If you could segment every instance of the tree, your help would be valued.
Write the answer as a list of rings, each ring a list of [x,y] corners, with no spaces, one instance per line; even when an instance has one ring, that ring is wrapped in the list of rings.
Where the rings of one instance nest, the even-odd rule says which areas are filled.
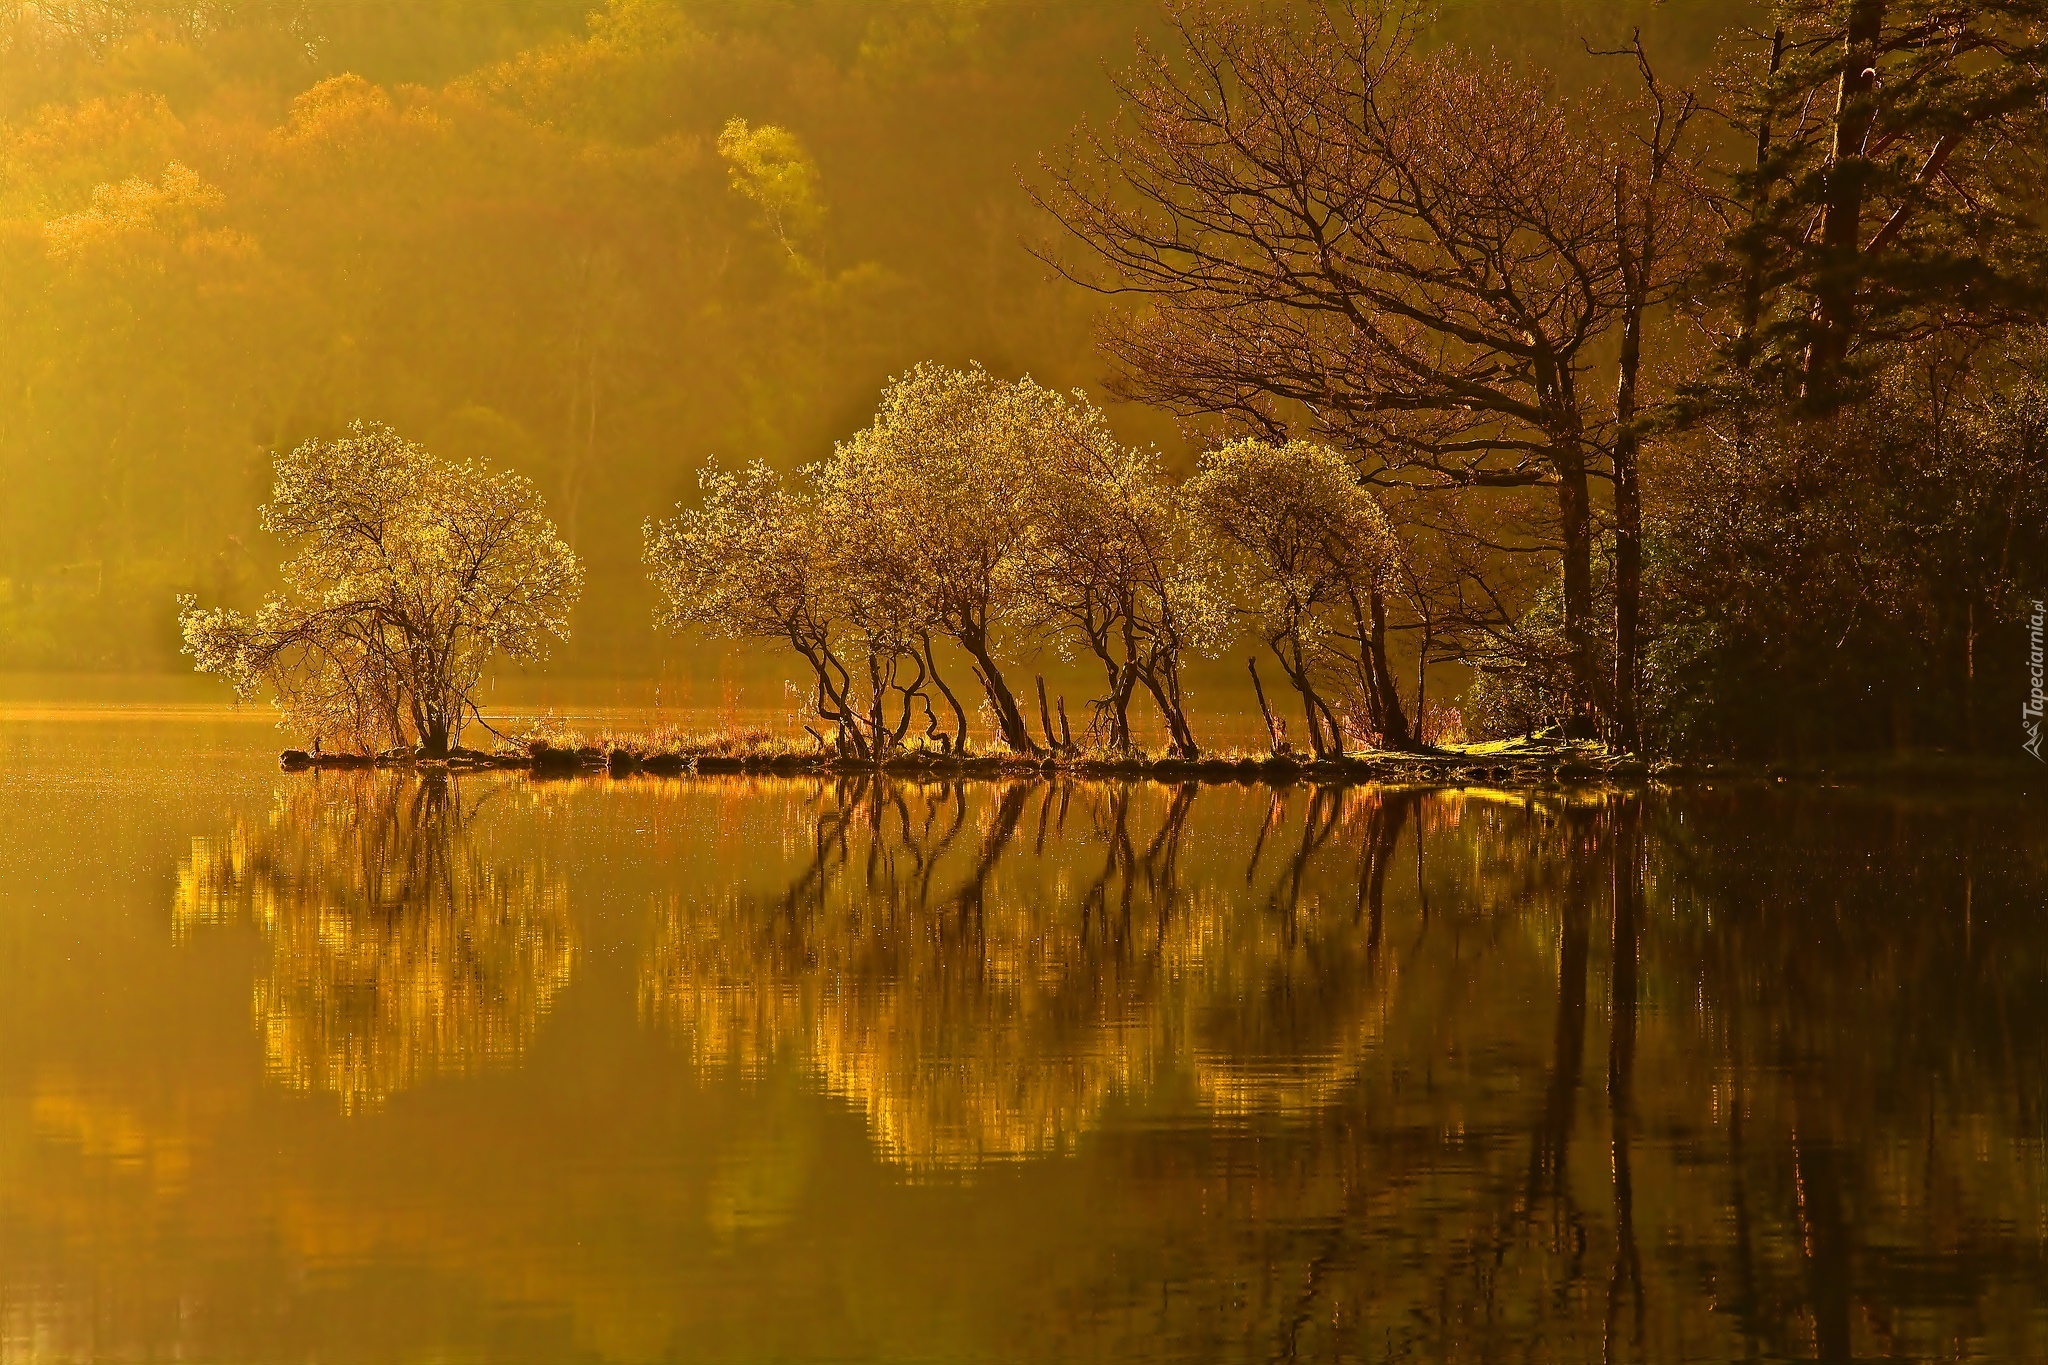
[[[1130,746],[1129,702],[1140,684],[1156,699],[1176,753],[1197,752],[1180,682],[1182,654],[1217,634],[1217,612],[1184,518],[1153,454],[1120,446],[1100,413],[1079,394],[1060,396],[1025,379],[1006,384],[977,367],[961,372],[926,363],[890,384],[875,423],[839,444],[832,459],[802,471],[799,491],[761,462],[738,474],[705,467],[703,505],[646,527],[646,561],[663,601],[657,622],[674,629],[695,625],[731,639],[773,639],[797,649],[814,671],[819,714],[839,728],[843,750],[880,760],[902,744],[919,712],[941,749],[965,752],[967,714],[941,672],[933,636],[952,639],[970,657],[1006,744],[1023,754],[1036,748],[994,652],[998,632],[1078,634],[1106,672],[1110,693],[1100,706],[1112,746]],[[941,734],[933,690],[953,714],[953,734]]]
[[[977,365],[959,371],[926,361],[889,383],[872,424],[836,446],[831,475],[840,516],[870,543],[864,553],[886,556],[915,602],[921,627],[951,639],[969,656],[1005,744],[1022,755],[1040,752],[996,658],[999,633],[1025,620],[1035,537],[1031,512],[1033,479],[1063,441],[1084,439],[1089,417],[1070,401],[1025,379],[1004,383]]]
[[[1614,625],[1610,712],[1616,741],[1625,749],[1636,750],[1641,742],[1639,707],[1643,541],[1641,458],[1647,415],[1642,383],[1645,331],[1652,309],[1667,304],[1696,277],[1707,254],[1704,241],[1706,197],[1686,137],[1700,106],[1691,91],[1670,91],[1658,77],[1638,32],[1620,54],[1633,59],[1642,86],[1634,155],[1616,156],[1613,171],[1613,230],[1621,285],[1620,340],[1611,449],[1614,535],[1613,568]]]
[[[722,638],[772,640],[792,647],[813,670],[818,714],[835,724],[849,721],[845,699],[852,680],[833,648],[834,604],[830,598],[816,497],[789,492],[778,473],[759,461],[739,473],[723,470],[712,460],[700,472],[701,506],[680,509],[673,519],[643,523],[643,561],[659,596],[655,625],[675,632],[695,626]]]
[[[731,187],[758,206],[774,235],[794,262],[803,262],[800,244],[815,231],[824,214],[818,195],[818,169],[797,138],[786,129],[770,124],[752,130],[744,119],[729,119],[717,140],[717,152],[728,164]]]
[[[952,699],[938,673],[912,590],[877,545],[849,516],[831,465],[810,466],[797,475],[803,486],[793,492],[778,473],[759,461],[740,472],[724,471],[712,460],[700,473],[703,502],[664,522],[646,522],[644,562],[660,595],[656,624],[674,631],[696,626],[728,640],[773,640],[794,649],[812,669],[816,713],[835,728],[838,746],[850,756],[880,761],[901,745],[921,705],[933,733],[937,722],[922,689],[931,683]],[[954,704],[958,727],[947,747],[964,747],[965,717]]]
[[[2048,130],[2048,6],[2043,0],[1780,0],[1761,70],[1730,73],[1757,147],[1756,165],[1735,179],[1736,228],[1730,239],[1738,316],[1731,348],[1739,372],[1755,362],[1764,375],[1783,378],[1813,415],[1834,413],[1863,389],[1885,345],[1955,329],[1982,331],[2024,319],[2048,298],[2048,234],[2039,221],[2040,148]]]
[[[1653,605],[1645,711],[1663,748],[1801,758],[1812,753],[1931,742],[1974,748],[1982,718],[2019,709],[2022,672],[1984,654],[1979,641],[2016,628],[2048,586],[2048,368],[2037,349],[2021,345],[2005,356],[1961,355],[1930,345],[1888,364],[1875,391],[1857,402],[1855,421],[1814,422],[1796,403],[1769,411],[1741,436],[1704,427],[1671,452],[1649,532]]]
[[[1141,684],[1158,707],[1173,754],[1192,759],[1199,753],[1181,686],[1184,652],[1211,646],[1221,635],[1223,623],[1209,569],[1181,503],[1159,466],[1156,452],[1120,445],[1098,413],[1076,394],[1072,404],[1081,414],[1068,439],[1051,445],[1032,479],[1034,540],[1031,579],[1035,609],[1048,628],[1075,631],[1105,671],[1108,692],[1098,709],[1110,747],[1127,751],[1133,740],[1128,706]]]
[[[1139,296],[1146,308],[1110,316],[1104,334],[1125,394],[1278,438],[1309,433],[1343,448],[1369,478],[1460,490],[1549,488],[1577,709],[1592,709],[1605,690],[1595,668],[1591,483],[1601,450],[1583,395],[1596,344],[1620,319],[1627,290],[1615,220],[1613,153],[1542,80],[1450,50],[1417,53],[1414,15],[1389,5],[1361,5],[1296,27],[1198,6],[1177,13],[1178,56],[1146,51],[1122,90],[1130,122],[1104,134],[1084,129],[1040,200],[1100,264],[1101,274],[1062,264],[1073,279],[1106,292]]]
[[[497,657],[533,662],[545,657],[550,641],[564,640],[583,577],[575,555],[556,533],[533,486],[517,475],[438,460],[386,427],[357,421],[340,441],[311,440],[276,458],[272,499],[261,512],[266,530],[300,547],[282,571],[288,592],[270,597],[253,617],[231,609],[202,609],[191,596],[181,598],[180,629],[198,670],[225,678],[245,697],[269,690],[287,726],[315,740],[330,738],[360,747],[416,741],[425,756],[445,756],[476,709],[475,691]]]
[[[1370,707],[1376,707],[1388,743],[1404,746],[1411,741],[1385,658],[1384,586],[1393,572],[1396,548],[1386,517],[1343,459],[1329,448],[1298,440],[1279,445],[1246,439],[1207,452],[1185,492],[1213,535],[1235,561],[1239,610],[1268,645],[1301,700],[1315,756],[1342,756],[1344,745],[1341,725],[1316,684],[1332,659],[1351,663]]]

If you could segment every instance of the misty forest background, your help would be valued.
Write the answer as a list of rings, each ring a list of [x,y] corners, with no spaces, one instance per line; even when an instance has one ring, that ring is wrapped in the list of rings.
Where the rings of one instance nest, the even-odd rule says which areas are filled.
[[[557,674],[648,675],[664,657],[684,668],[717,669],[713,655],[655,636],[640,522],[692,497],[707,453],[788,468],[819,458],[872,412],[884,380],[918,362],[979,363],[1104,398],[1109,364],[1094,343],[1101,300],[1049,272],[1028,247],[1058,232],[1022,185],[1083,120],[1112,117],[1113,73],[1163,17],[1151,0],[0,0],[0,670],[183,670],[172,603],[178,593],[252,603],[271,585],[280,551],[257,526],[272,454],[359,418],[387,423],[440,456],[504,465],[533,478],[590,574]],[[1632,74],[1587,56],[1639,28],[1666,81],[1688,83],[1726,57],[1735,31],[1763,7],[1720,0],[1450,0],[1428,36],[1551,68],[1566,89]],[[1851,615],[1871,710],[1900,734],[1957,742],[1955,698],[1915,685],[1921,718],[1876,695],[1898,650]],[[2000,668],[1970,710],[2015,710],[2022,646],[2017,621],[1978,623],[1927,677],[1952,679],[1978,632]],[[1201,447],[1166,414],[1133,403],[1110,407],[1119,435],[1158,444],[1184,473]],[[797,164],[800,183],[749,193],[747,175]]]

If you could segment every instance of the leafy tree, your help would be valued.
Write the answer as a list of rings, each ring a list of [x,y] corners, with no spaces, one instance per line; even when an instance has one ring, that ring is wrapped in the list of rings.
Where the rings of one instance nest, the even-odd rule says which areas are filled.
[[[1389,743],[1406,746],[1410,735],[1385,661],[1384,594],[1398,554],[1390,525],[1348,464],[1331,449],[1301,440],[1277,445],[1246,439],[1208,452],[1186,490],[1188,500],[1235,562],[1238,609],[1271,650],[1302,703],[1313,750],[1318,757],[1342,755],[1343,730],[1316,682],[1333,660],[1349,664]]]
[[[675,631],[693,626],[731,640],[771,640],[792,647],[812,669],[816,711],[834,730],[843,752],[880,761],[902,745],[921,708],[930,734],[951,750],[966,748],[966,716],[939,673],[916,581],[893,559],[889,541],[871,536],[847,497],[836,466],[813,466],[801,472],[797,489],[760,461],[741,472],[723,471],[713,462],[699,474],[704,500],[667,521],[646,523],[645,564],[661,598],[656,623]],[[927,687],[936,688],[950,703],[956,722],[952,736],[940,736]]]
[[[644,523],[644,561],[659,595],[655,624],[674,631],[694,626],[731,640],[774,640],[798,651],[815,673],[820,715],[838,721],[850,679],[833,649],[834,612],[815,497],[788,491],[780,474],[758,462],[739,473],[722,470],[713,462],[700,471],[701,506],[681,509],[673,520]]]
[[[857,756],[881,759],[903,743],[921,710],[927,735],[954,752],[967,747],[967,714],[941,672],[933,637],[950,639],[967,654],[1010,748],[1028,754],[1035,746],[996,654],[998,635],[1048,634],[1063,644],[1076,636],[1104,669],[1109,692],[1099,707],[1112,748],[1130,747],[1130,699],[1141,685],[1157,702],[1176,753],[1197,753],[1181,681],[1184,652],[1212,644],[1222,625],[1199,547],[1154,453],[1123,446],[1084,396],[1055,394],[1027,380],[1004,383],[978,367],[960,371],[926,363],[891,384],[874,423],[838,445],[832,460],[801,470],[799,490],[759,461],[740,474],[705,468],[702,504],[646,529],[646,562],[662,598],[659,625],[703,627],[724,638],[781,641],[798,651],[813,671],[819,714],[839,729],[842,746]],[[952,714],[952,734],[942,735],[933,691]]]
[[[1888,368],[1877,391],[1857,404],[1855,423],[1807,421],[1798,409],[1769,413],[1746,434],[1703,429],[1669,459],[1648,535],[1654,611],[1648,656],[1650,727],[1664,748],[1770,754],[1793,760],[1816,753],[1925,744],[1977,748],[1985,719],[2019,710],[2021,672],[1984,647],[2048,588],[2048,407],[2035,360],[2022,348],[2013,359],[1920,356]]]
[[[832,480],[846,520],[897,566],[926,628],[953,640],[968,656],[991,707],[1003,742],[1019,754],[1040,752],[996,656],[1001,634],[1027,621],[1036,537],[1032,512],[1034,480],[1065,443],[1088,438],[1090,417],[1079,406],[1027,379],[1002,382],[977,365],[958,371],[927,361],[889,383],[873,423],[837,445]]]
[[[818,197],[818,170],[798,139],[786,129],[768,124],[752,130],[745,119],[733,118],[725,125],[717,141],[718,154],[728,162],[732,187],[759,207],[775,236],[794,260],[802,260],[799,243],[817,228],[824,211]]]
[[[271,691],[285,725],[316,740],[332,737],[357,746],[415,741],[426,756],[445,756],[476,711],[475,691],[499,656],[527,662],[544,658],[551,640],[567,639],[569,613],[580,593],[583,574],[574,554],[556,533],[532,484],[514,475],[438,460],[382,425],[358,422],[342,440],[308,442],[277,458],[271,502],[262,510],[265,528],[300,548],[283,569],[288,592],[270,597],[253,617],[232,609],[202,609],[191,595],[181,599],[180,628],[198,670],[226,678],[243,697]]]
[[[1031,478],[1034,536],[1031,576],[1034,610],[1062,642],[1076,634],[1104,670],[1108,691],[1097,707],[1110,748],[1126,750],[1132,743],[1129,703],[1140,684],[1152,697],[1168,732],[1170,751],[1190,759],[1199,753],[1182,686],[1182,663],[1187,651],[1211,648],[1226,628],[1202,539],[1161,467],[1156,452],[1121,445],[1098,413],[1076,395],[1077,420],[1068,440],[1053,444]]]

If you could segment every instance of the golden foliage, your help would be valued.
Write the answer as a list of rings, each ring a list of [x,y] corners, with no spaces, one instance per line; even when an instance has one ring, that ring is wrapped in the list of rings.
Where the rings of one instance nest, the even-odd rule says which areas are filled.
[[[460,738],[477,687],[497,656],[536,661],[568,633],[568,616],[581,590],[582,567],[545,515],[536,489],[517,475],[438,461],[385,427],[356,423],[344,441],[310,441],[276,460],[272,500],[263,510],[266,528],[299,548],[283,572],[290,594],[270,597],[253,618],[231,609],[202,610],[191,596],[181,599],[181,629],[198,671],[217,674],[246,697],[268,688],[286,726],[316,741],[328,736],[365,749],[412,738],[438,754]]]
[[[751,129],[745,119],[736,117],[727,122],[715,143],[719,154],[728,164],[732,189],[758,206],[777,238],[792,257],[800,259],[800,243],[816,229],[825,211],[819,197],[819,170],[794,133],[770,123]]]
[[[171,161],[156,182],[136,177],[114,184],[95,187],[89,209],[46,222],[44,232],[50,254],[60,259],[75,259],[100,245],[112,243],[126,236],[153,233],[170,233],[193,226],[200,211],[219,204],[220,192],[178,161]]]

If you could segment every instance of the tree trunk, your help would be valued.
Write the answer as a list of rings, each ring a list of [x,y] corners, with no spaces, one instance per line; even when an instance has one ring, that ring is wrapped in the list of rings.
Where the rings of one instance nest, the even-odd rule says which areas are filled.
[[[1310,680],[1303,649],[1298,634],[1290,632],[1272,642],[1273,652],[1302,701],[1313,754],[1318,760],[1329,755],[1329,747],[1325,740],[1319,713],[1321,701]],[[1292,649],[1292,660],[1281,647],[1280,639],[1286,639]]]
[[[1127,752],[1133,743],[1129,717],[1130,702],[1137,683],[1137,663],[1138,649],[1130,612],[1126,610],[1120,613],[1124,659],[1112,678],[1115,725],[1114,745],[1119,752]]]
[[[1042,728],[1045,738],[1045,747],[1048,752],[1058,753],[1060,749],[1059,740],[1052,727],[1048,698],[1042,675],[1035,675],[1036,692]]]
[[[1280,746],[1279,729],[1267,700],[1257,671],[1255,658],[1248,658],[1248,665],[1257,700],[1268,731],[1270,752],[1278,753]]]
[[[1587,738],[1599,693],[1594,661],[1591,510],[1588,479],[1582,446],[1574,438],[1562,444],[1555,457],[1558,476],[1558,504],[1562,550],[1563,631],[1573,695],[1567,700],[1566,735]]]
[[[1199,756],[1199,750],[1186,714],[1180,691],[1176,663],[1169,662],[1162,667],[1154,662],[1141,669],[1139,675],[1155,702],[1167,727],[1171,750],[1181,758],[1192,760]]]
[[[1187,713],[1180,671],[1181,638],[1163,591],[1160,595],[1161,617],[1158,626],[1146,632],[1144,649],[1133,651],[1132,658],[1138,663],[1138,676],[1154,699],[1168,730],[1170,748],[1183,759],[1193,760],[1200,754]]]
[[[967,753],[968,733],[968,724],[964,709],[937,669],[929,633],[921,635],[924,658],[928,676],[945,698],[955,716],[956,726],[953,748],[955,753],[963,756]]]
[[[1756,146],[1757,183],[1753,189],[1749,215],[1752,238],[1745,253],[1741,289],[1742,306],[1734,353],[1735,364],[1740,372],[1747,373],[1755,357],[1757,333],[1761,322],[1763,297],[1764,249],[1761,231],[1770,196],[1769,186],[1762,180],[1773,142],[1773,119],[1769,100],[1776,92],[1770,92],[1759,119]],[[1775,79],[1782,66],[1785,46],[1785,31],[1781,26],[1773,32],[1767,84]]]
[[[1377,666],[1371,649],[1369,629],[1362,619],[1357,621],[1361,640],[1358,666],[1359,680],[1367,715],[1368,724],[1376,730],[1384,740],[1387,728],[1381,705],[1382,694],[1377,673]]]
[[[1370,627],[1367,643],[1373,662],[1372,680],[1379,693],[1377,701],[1383,744],[1389,749],[1408,750],[1416,747],[1415,739],[1404,710],[1398,687],[1388,661],[1386,649],[1387,630],[1385,600],[1379,584],[1375,582],[1369,589]]]
[[[995,712],[1003,742],[1017,754],[1036,757],[1041,751],[1031,736],[1017,701],[1005,682],[988,646],[986,632],[982,630],[966,630],[956,637],[973,660],[987,696]]]
[[[1844,38],[1843,67],[1839,78],[1834,142],[1824,184],[1819,269],[1817,273],[1814,329],[1808,348],[1803,379],[1805,401],[1810,411],[1830,415],[1842,402],[1841,372],[1854,333],[1856,300],[1859,292],[1862,214],[1869,163],[1866,155],[1878,105],[1875,51],[1887,10],[1887,0],[1851,0]]]
[[[1637,752],[1641,746],[1638,700],[1639,680],[1639,627],[1642,569],[1641,510],[1635,441],[1631,436],[1617,443],[1615,502],[1616,531],[1615,594],[1615,667],[1613,708],[1618,745],[1626,752]]]
[[[1126,658],[1121,663],[1114,658],[1108,646],[1106,633],[1084,628],[1091,650],[1104,668],[1108,695],[1101,704],[1106,709],[1109,721],[1108,745],[1119,753],[1127,752],[1131,746],[1131,734],[1129,721],[1129,703],[1136,681],[1136,666],[1133,660],[1134,643],[1127,625],[1124,629]]]
[[[1639,255],[1632,247],[1628,222],[1625,172],[1617,172],[1615,180],[1616,226],[1626,292],[1616,398],[1616,433],[1613,453],[1615,536],[1614,598],[1615,604],[1612,713],[1619,747],[1632,753],[1640,748],[1637,699],[1640,601],[1642,561],[1639,465],[1638,393],[1644,314],[1647,306],[1650,274],[1655,265],[1656,177],[1645,187],[1646,201]]]
[[[1326,699],[1317,696],[1316,704],[1326,727],[1328,738],[1327,757],[1341,758],[1345,757],[1346,747],[1343,731]]]
[[[817,697],[816,708],[821,719],[831,722],[835,728],[835,745],[843,757],[850,746],[857,757],[866,758],[867,747],[857,720],[852,714],[848,694],[851,689],[851,680],[828,647],[816,650],[800,644],[800,651],[813,668],[817,681]],[[837,671],[838,681],[831,676]]]
[[[868,667],[870,682],[868,729],[875,758],[879,763],[887,754],[889,732],[885,720],[884,705],[886,692],[878,654],[871,643],[868,652]]]

